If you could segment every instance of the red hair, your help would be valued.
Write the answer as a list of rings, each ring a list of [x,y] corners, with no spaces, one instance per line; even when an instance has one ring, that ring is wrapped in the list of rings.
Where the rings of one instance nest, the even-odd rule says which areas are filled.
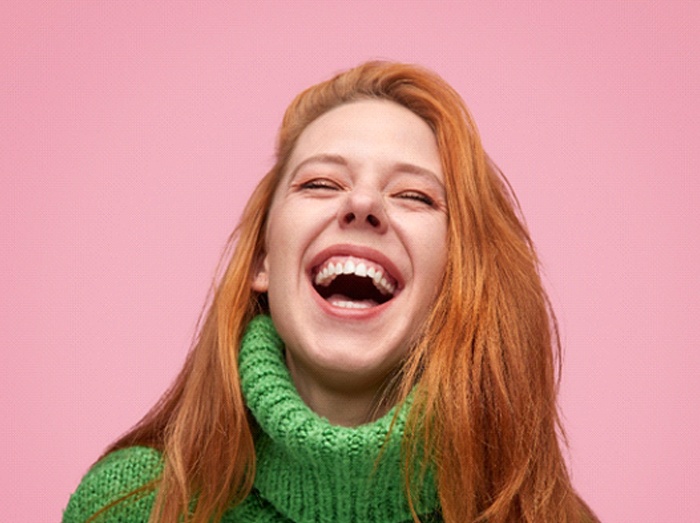
[[[196,508],[186,521],[203,522],[220,518],[227,507],[243,500],[251,490],[255,472],[255,454],[251,426],[240,388],[237,359],[242,332],[252,317],[264,309],[259,295],[250,289],[255,270],[263,255],[267,211],[295,144],[306,126],[328,110],[349,102],[370,98],[389,100],[408,108],[427,122],[435,133],[445,176],[448,216],[448,262],[439,295],[416,346],[397,374],[396,401],[415,391],[404,441],[406,461],[423,460],[435,469],[442,514],[446,522],[552,522],[598,520],[573,491],[560,448],[561,428],[555,404],[560,348],[555,319],[540,279],[536,254],[508,183],[485,154],[475,124],[459,95],[437,75],[415,65],[370,61],[301,92],[286,111],[279,134],[276,164],[255,189],[230,240],[226,266],[213,293],[195,344],[175,382],[144,419],[106,451],[142,444],[162,450],[165,463],[150,521],[174,521],[187,514],[192,497],[197,496]],[[405,477],[409,493],[416,478]]]

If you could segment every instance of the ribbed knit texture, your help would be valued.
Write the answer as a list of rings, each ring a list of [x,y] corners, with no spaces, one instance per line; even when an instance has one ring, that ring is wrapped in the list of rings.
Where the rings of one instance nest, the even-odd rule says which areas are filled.
[[[405,493],[401,452],[401,442],[408,406],[401,409],[387,440],[395,410],[375,422],[353,428],[332,425],[309,409],[299,397],[284,361],[283,344],[268,316],[260,316],[254,319],[245,335],[239,359],[242,387],[246,403],[262,429],[262,433],[256,441],[257,467],[255,486],[263,498],[269,501],[283,514],[295,522],[362,522],[366,521],[397,522],[412,520]],[[436,505],[432,481],[427,481],[418,505],[419,513],[432,512]]]
[[[71,497],[63,516],[63,523],[83,523],[91,516],[105,506],[156,478],[162,470],[160,453],[153,449],[142,447],[131,447],[111,453],[94,465],[82,480],[76,491]],[[155,500],[155,494],[152,490],[139,499],[132,497],[110,509],[95,521],[114,523],[120,522],[131,523],[139,523],[147,521]]]
[[[246,404],[262,429],[256,440],[257,465],[254,489],[242,504],[227,511],[222,522],[293,522],[297,523],[402,522],[412,520],[405,493],[401,441],[406,418],[407,404],[394,418],[395,410],[374,422],[354,428],[336,427],[309,409],[300,398],[284,361],[283,344],[268,316],[258,316],[249,325],[244,336],[239,357],[240,372]],[[161,456],[157,451],[143,447],[133,447],[111,453],[89,471],[70,500],[63,519],[64,523],[81,523],[106,504],[156,478],[162,470]],[[123,502],[107,512],[100,522],[147,522],[156,495],[151,492],[140,498]],[[429,474],[414,502],[420,514],[436,513],[437,498],[433,482]],[[428,517],[421,517],[421,521],[434,521]]]

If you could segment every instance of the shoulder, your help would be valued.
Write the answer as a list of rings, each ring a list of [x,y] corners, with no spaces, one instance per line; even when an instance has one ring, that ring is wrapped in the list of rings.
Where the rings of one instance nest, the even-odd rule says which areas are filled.
[[[158,477],[162,469],[162,458],[159,451],[147,447],[129,447],[112,452],[94,464],[84,477],[71,497],[63,516],[63,523],[82,523],[97,512],[142,487]],[[104,517],[96,519],[97,522],[128,521],[147,521],[154,501],[154,489],[146,489],[115,505],[103,513]]]

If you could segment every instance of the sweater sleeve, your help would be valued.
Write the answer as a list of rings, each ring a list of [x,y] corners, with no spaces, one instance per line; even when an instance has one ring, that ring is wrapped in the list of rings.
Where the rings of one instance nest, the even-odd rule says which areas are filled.
[[[63,523],[83,523],[101,509],[158,477],[162,470],[162,460],[159,451],[145,447],[129,447],[112,452],[95,464],[84,477],[71,497],[63,515]],[[94,519],[95,523],[143,523],[147,522],[155,499],[155,490],[148,490],[127,498],[111,507]]]

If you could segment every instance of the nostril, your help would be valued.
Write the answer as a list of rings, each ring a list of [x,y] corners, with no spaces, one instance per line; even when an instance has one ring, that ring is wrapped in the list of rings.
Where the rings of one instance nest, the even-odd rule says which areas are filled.
[[[380,222],[379,221],[374,215],[370,214],[367,216],[367,220],[370,225],[374,227],[375,227],[379,226]]]
[[[351,211],[346,213],[342,216],[342,223],[347,226],[353,224],[357,220],[361,220],[356,224],[358,225],[361,223],[367,223],[370,227],[375,228],[379,228],[381,225],[381,221],[376,215],[372,214],[365,214],[363,213],[358,216],[356,213]],[[364,222],[362,220],[364,215]]]

